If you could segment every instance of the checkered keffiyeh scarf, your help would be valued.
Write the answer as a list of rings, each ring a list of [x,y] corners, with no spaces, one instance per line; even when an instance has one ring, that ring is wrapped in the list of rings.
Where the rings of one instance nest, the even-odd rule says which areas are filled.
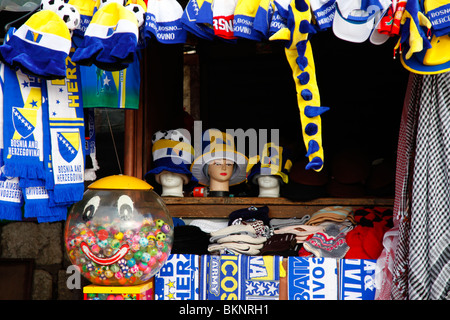
[[[396,203],[394,211],[399,221],[399,240],[396,253],[391,292],[391,299],[429,300],[450,299],[450,73],[434,75],[415,75],[409,107],[405,131],[401,133],[400,138],[406,138],[401,149],[402,141],[399,139],[399,151],[407,160],[403,171],[397,172],[397,184],[401,180],[404,185],[396,190]]]

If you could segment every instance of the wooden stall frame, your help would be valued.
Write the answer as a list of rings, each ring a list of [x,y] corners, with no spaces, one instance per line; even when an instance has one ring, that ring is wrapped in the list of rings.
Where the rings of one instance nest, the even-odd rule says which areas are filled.
[[[321,198],[303,202],[294,201],[284,198],[243,197],[207,197],[203,198],[199,197],[186,197],[182,198],[170,197],[162,197],[172,217],[197,218],[228,218],[230,213],[235,210],[253,206],[258,207],[265,206],[269,206],[269,217],[284,218],[301,217],[305,215],[310,215],[320,209],[329,206],[350,206],[354,208],[371,206],[382,207],[392,207],[394,199],[388,198]]]

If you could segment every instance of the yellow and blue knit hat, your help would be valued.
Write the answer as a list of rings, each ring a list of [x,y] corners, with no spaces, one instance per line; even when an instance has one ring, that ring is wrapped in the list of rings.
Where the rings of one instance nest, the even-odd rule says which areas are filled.
[[[249,159],[249,163],[247,167],[247,180],[252,183],[256,184],[256,179],[262,175],[271,175],[278,176],[281,182],[285,184],[288,183],[289,179],[288,175],[292,166],[292,162],[290,158],[290,152],[289,150],[271,142],[265,144],[261,154],[253,157]]]
[[[138,24],[136,16],[122,5],[112,2],[100,7],[100,8],[94,15],[90,23],[85,32],[84,37],[82,42],[73,55],[72,60],[78,64],[83,65],[90,66],[94,64],[102,70],[113,71],[118,71],[127,67],[130,63],[134,62],[138,39]]]
[[[192,174],[189,169],[194,157],[194,149],[190,142],[190,134],[185,134],[185,130],[181,129],[177,129],[173,130],[163,130],[155,133],[152,138],[152,153],[154,165],[154,168],[146,173],[146,178],[151,174],[157,175],[163,171],[167,171],[186,175],[187,179],[196,182],[197,180]],[[184,183],[187,184],[189,181],[185,179]]]
[[[8,38],[6,42],[0,46],[0,59],[7,65],[15,69],[20,69],[23,73],[40,77],[46,79],[57,79],[66,77],[66,58],[68,57],[71,47],[71,38],[69,30],[65,23],[55,12],[48,10],[42,10],[35,13],[20,27],[16,30],[11,28],[8,33]]]

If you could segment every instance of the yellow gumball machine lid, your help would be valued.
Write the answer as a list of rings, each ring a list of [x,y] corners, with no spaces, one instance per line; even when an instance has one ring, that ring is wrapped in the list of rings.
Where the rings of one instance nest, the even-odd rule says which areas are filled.
[[[131,190],[152,190],[153,188],[151,185],[144,181],[135,177],[124,175],[113,175],[106,177],[102,178],[94,182],[88,186],[88,189],[110,189]]]

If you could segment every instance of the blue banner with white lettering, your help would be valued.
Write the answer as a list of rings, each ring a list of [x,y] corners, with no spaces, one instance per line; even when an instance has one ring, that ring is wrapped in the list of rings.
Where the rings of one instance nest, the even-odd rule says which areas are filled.
[[[201,300],[279,300],[279,295],[280,265],[282,257],[278,256],[256,256],[225,254],[220,256],[214,255],[206,255],[202,256],[201,293]]]
[[[333,258],[314,258],[296,257],[290,256],[288,259],[288,300],[337,300],[337,260]]]
[[[339,300],[374,300],[375,296],[375,274],[376,260],[360,259],[341,259],[339,262]]]
[[[199,300],[199,256],[191,254],[170,254],[166,262],[155,276],[155,300]]]

